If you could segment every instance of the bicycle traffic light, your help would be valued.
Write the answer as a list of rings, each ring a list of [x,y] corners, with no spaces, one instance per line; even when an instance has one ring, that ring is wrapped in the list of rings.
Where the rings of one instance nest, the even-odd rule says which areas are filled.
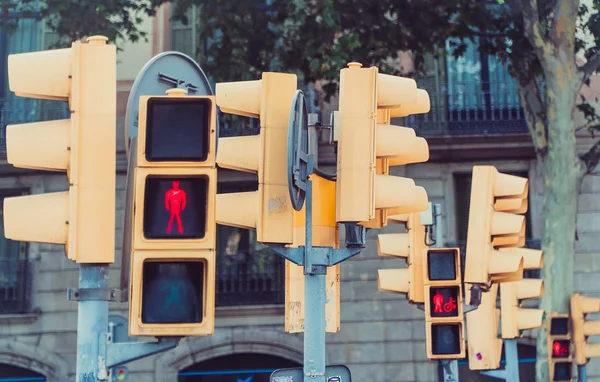
[[[71,119],[29,123],[8,126],[6,131],[7,151],[7,160],[16,167],[39,170],[66,172],[69,184],[69,191],[8,198],[4,201],[4,229],[6,237],[13,240],[42,242],[65,245],[67,257],[79,263],[114,263],[115,235],[116,128],[116,46],[106,44],[107,38],[102,36],[91,36],[87,43],[73,42],[71,48],[8,55],[8,76],[10,90],[20,97],[68,101],[71,114]]]
[[[365,223],[376,218],[376,210],[402,207],[407,212],[424,211],[422,197],[427,194],[417,186],[412,179],[385,175],[387,165],[381,162],[378,170],[377,158],[400,158],[403,163],[412,163],[428,160],[428,148],[424,139],[415,137],[414,129],[378,123],[378,119],[384,122],[389,121],[389,116],[377,113],[379,109],[397,109],[405,105],[418,104],[415,110],[421,112],[428,111],[429,98],[425,91],[417,89],[416,82],[411,79],[378,73],[378,67],[362,68],[361,64],[353,62],[340,71],[339,135],[338,144],[336,194],[337,205],[336,218],[338,222]],[[405,112],[410,109],[406,105]]]
[[[397,233],[379,234],[377,238],[378,252],[379,256],[401,257],[406,258],[407,268],[387,269],[378,269],[378,289],[382,291],[396,293],[405,293],[407,300],[411,303],[424,303],[424,288],[423,259],[425,252],[428,248],[425,242],[425,228],[420,222],[420,213],[414,212],[409,214],[389,216],[389,219],[394,222],[405,223],[407,233]]]
[[[548,349],[550,381],[563,382],[572,381],[572,366],[571,343],[571,338],[569,324],[569,318],[567,314],[561,314],[553,313],[548,321]]]
[[[583,296],[578,293],[576,293],[571,296],[570,306],[573,329],[572,336],[574,344],[575,361],[579,365],[585,365],[590,357],[600,357],[600,344],[587,342],[587,337],[591,335],[600,335],[600,321],[586,321],[585,318],[588,313],[600,312],[600,298],[594,298]]]
[[[500,310],[496,308],[498,289],[498,284],[492,284],[488,291],[481,294],[481,301],[477,309],[465,313],[466,319],[469,370],[494,370],[499,368],[502,351],[503,340],[498,336],[498,326],[500,315]],[[466,284],[466,295],[470,294],[472,285]]]
[[[288,180],[288,126],[293,97],[297,88],[297,76],[292,74],[264,72],[261,80],[221,83],[216,84],[216,100],[221,112],[260,119],[260,135],[219,138],[217,164],[223,168],[254,173],[258,173],[258,191],[251,192],[218,194],[217,199],[217,223],[225,225],[251,229],[256,229],[257,241],[263,243],[280,243],[291,244],[293,239],[293,209],[289,195]]]
[[[460,253],[458,248],[431,248],[426,251],[423,270],[425,291],[426,341],[428,359],[459,359],[465,357],[464,320],[462,302],[462,282],[460,272]]]
[[[140,96],[137,162],[135,173],[135,198],[133,228],[133,246],[130,287],[129,334],[133,336],[180,336],[211,335],[214,331],[215,287],[215,253],[216,231],[215,215],[217,176],[215,164],[216,130],[216,105],[214,96],[185,96],[184,89],[170,89],[167,96]]]
[[[523,256],[520,249],[512,247],[522,247],[525,242],[525,218],[523,214],[527,211],[528,179],[501,173],[492,166],[474,166],[473,169],[467,242],[465,272],[464,279],[466,283],[475,284],[479,286],[488,287],[490,282],[498,282],[517,281],[522,279],[523,267]],[[500,251],[499,248],[514,248],[510,251]]]

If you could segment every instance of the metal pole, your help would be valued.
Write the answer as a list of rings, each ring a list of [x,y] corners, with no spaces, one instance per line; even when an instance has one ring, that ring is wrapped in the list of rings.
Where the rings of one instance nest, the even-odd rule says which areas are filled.
[[[585,364],[583,365],[577,365],[578,373],[578,382],[587,382],[587,369]]]
[[[326,280],[326,267],[321,265],[313,265],[312,240],[312,181],[309,179],[307,183],[306,200],[306,230],[304,276],[305,286],[305,300],[304,313],[305,317],[304,336],[304,382],[325,382],[326,361],[325,338],[326,326],[325,328]],[[309,173],[312,173],[313,159],[315,158],[309,154]]]
[[[511,382],[519,382],[519,365],[517,343],[516,339],[505,339],[504,342],[505,357],[506,361],[505,372],[506,370],[505,377],[506,381]]]
[[[434,247],[440,248],[444,246],[443,243],[443,227],[441,211],[441,204],[436,203],[432,205],[432,210],[435,233],[435,243]],[[441,363],[443,367],[443,382],[459,382],[458,361],[456,360],[448,360]]]
[[[102,296],[101,291],[106,291],[108,287],[108,264],[80,264],[79,285],[77,340],[76,382],[99,382],[107,379],[106,356],[108,317],[108,299]],[[95,289],[100,293],[94,293]]]

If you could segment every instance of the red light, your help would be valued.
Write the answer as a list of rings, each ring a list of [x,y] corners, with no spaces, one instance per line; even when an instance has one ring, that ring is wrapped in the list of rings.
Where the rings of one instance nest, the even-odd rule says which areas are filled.
[[[569,346],[570,344],[568,340],[554,340],[552,344],[552,353],[553,357],[565,357],[569,355]]]
[[[458,287],[435,287],[430,289],[430,313],[432,317],[454,317],[458,316],[458,297],[459,291]]]
[[[172,188],[168,190],[165,194],[165,209],[170,212],[170,215],[166,230],[167,234],[171,233],[173,224],[173,220],[176,219],[177,225],[177,229],[179,234],[183,234],[183,227],[181,219],[181,212],[185,210],[187,198],[186,192],[178,187],[180,183],[177,179],[172,182]]]

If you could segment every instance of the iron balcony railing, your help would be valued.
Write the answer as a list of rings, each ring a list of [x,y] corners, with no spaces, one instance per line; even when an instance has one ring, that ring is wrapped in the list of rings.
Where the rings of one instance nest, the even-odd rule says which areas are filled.
[[[31,273],[32,268],[27,259],[0,259],[0,314],[16,314],[29,312],[30,307],[31,283],[32,280]]]
[[[485,83],[480,81],[457,83],[450,86],[446,84],[440,85],[426,79],[419,83],[419,87],[426,88],[430,97],[431,109],[429,113],[417,115],[412,115],[403,119],[400,124],[416,129],[418,134],[424,136],[447,135],[480,135],[503,134],[517,134],[528,133],[525,118],[517,92],[513,85],[508,83],[494,82]]]

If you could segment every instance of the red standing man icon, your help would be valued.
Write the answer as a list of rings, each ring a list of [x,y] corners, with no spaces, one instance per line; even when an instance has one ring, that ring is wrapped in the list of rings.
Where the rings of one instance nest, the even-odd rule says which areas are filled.
[[[172,181],[172,188],[168,190],[165,194],[165,206],[166,210],[170,212],[170,216],[167,227],[166,232],[168,235],[172,230],[173,220],[176,219],[177,223],[177,229],[179,234],[183,234],[183,227],[181,219],[181,212],[185,210],[186,204],[186,194],[184,190],[179,188],[180,181]]]
[[[434,309],[434,313],[438,313],[437,312],[441,313],[443,312],[442,305],[444,301],[444,299],[441,293],[439,292],[438,292],[434,295],[433,299]]]

